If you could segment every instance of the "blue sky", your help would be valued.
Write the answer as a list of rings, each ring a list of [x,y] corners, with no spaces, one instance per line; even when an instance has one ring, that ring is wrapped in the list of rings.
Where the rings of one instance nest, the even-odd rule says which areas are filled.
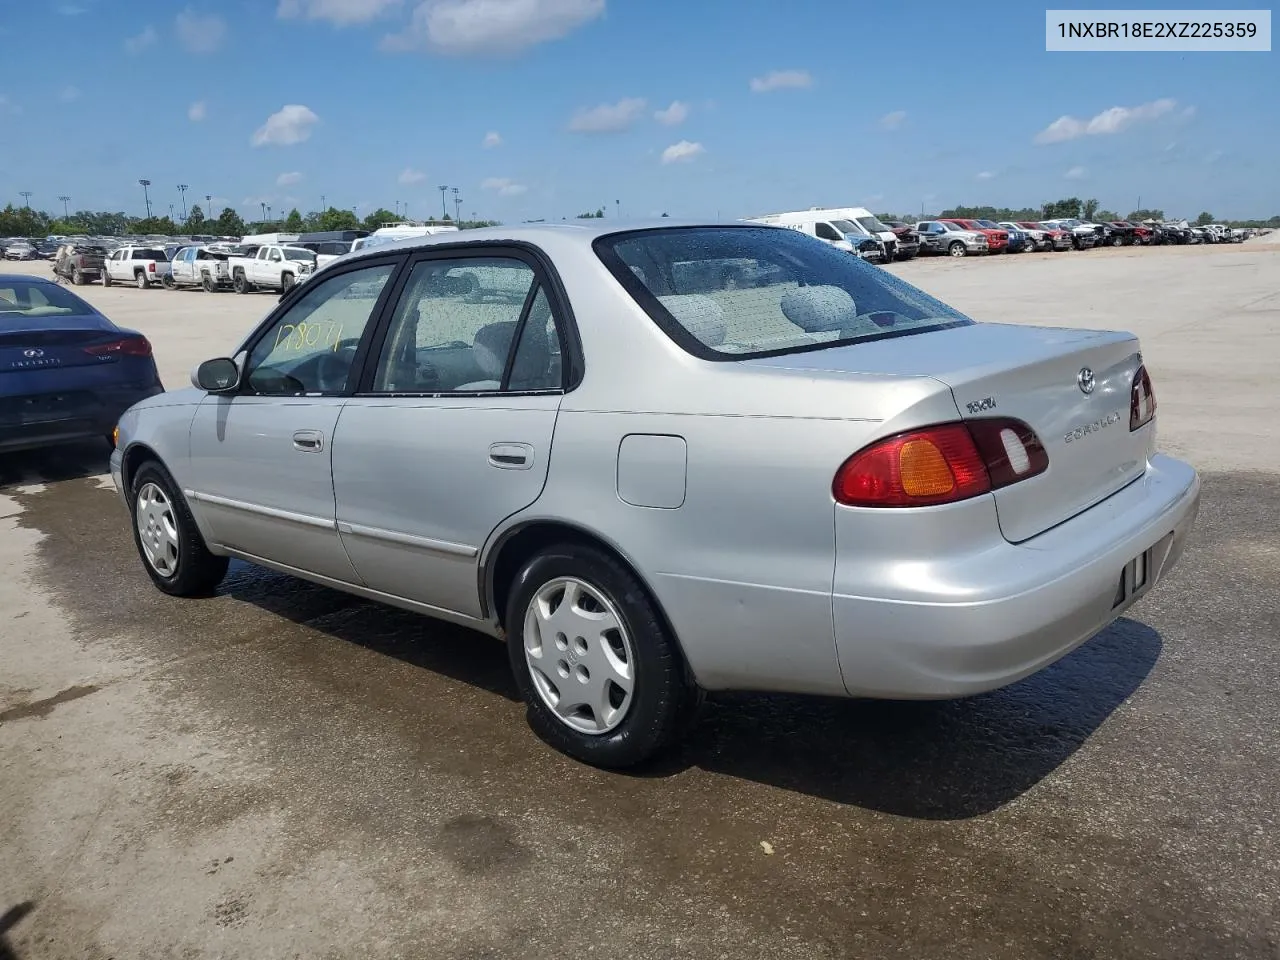
[[[257,216],[261,201],[305,211],[327,204],[365,211],[402,202],[412,217],[441,212],[439,184],[460,187],[463,214],[511,221],[567,216],[620,201],[622,216],[745,216],[778,210],[859,204],[903,213],[958,204],[1033,205],[1064,196],[1092,197],[1124,214],[1138,203],[1180,216],[1267,217],[1280,213],[1280,64],[1275,53],[1046,53],[1043,6],[1020,2],[954,5],[803,0],[242,0],[185,5],[94,0],[0,0],[0,201],[59,209],[58,194],[70,194],[72,207],[143,212],[140,178],[150,178],[153,209],[182,211],[176,184],[189,184],[188,198]]]

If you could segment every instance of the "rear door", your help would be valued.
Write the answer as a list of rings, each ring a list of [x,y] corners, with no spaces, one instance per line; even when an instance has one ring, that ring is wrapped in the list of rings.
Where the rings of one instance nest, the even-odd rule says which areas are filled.
[[[480,549],[502,520],[538,499],[546,479],[554,427],[563,391],[561,310],[538,262],[523,250],[478,247],[464,253],[445,251],[420,256],[408,271],[366,384],[345,406],[334,441],[333,472],[339,530],[346,550],[364,583],[380,591],[472,617],[481,616],[477,574]]]

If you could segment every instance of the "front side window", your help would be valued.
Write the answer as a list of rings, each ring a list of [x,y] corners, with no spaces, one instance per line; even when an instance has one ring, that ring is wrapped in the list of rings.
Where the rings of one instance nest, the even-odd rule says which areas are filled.
[[[844,239],[842,235],[835,230],[830,224],[823,222],[818,222],[815,226],[816,236],[821,239],[829,241],[838,241]]]
[[[473,257],[421,261],[415,266],[397,303],[374,376],[373,391],[387,393],[437,393],[551,389],[560,388],[560,356],[554,316],[533,269],[520,259],[502,257]]]
[[[858,223],[870,233],[877,233],[888,232],[890,228],[874,216],[864,216],[856,218]]]
[[[829,245],[817,243],[793,231],[765,227],[727,226],[646,230],[604,236],[595,241],[596,252],[617,279],[668,335],[691,353],[710,359],[735,359],[878,339],[973,323],[967,317],[897,277]]]
[[[381,264],[332,276],[312,286],[279,317],[253,347],[246,364],[244,380],[250,393],[261,395],[338,394],[346,390],[356,351],[383,289],[394,269],[394,264]]]

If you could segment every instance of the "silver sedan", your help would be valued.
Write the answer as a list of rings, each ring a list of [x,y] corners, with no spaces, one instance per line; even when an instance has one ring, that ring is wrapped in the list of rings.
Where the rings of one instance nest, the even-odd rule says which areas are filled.
[[[955,698],[1007,685],[1057,660],[1117,618],[1170,571],[1198,512],[1199,478],[1188,465],[1155,453],[1155,396],[1135,337],[1120,333],[978,323],[890,274],[795,230],[750,224],[677,226],[668,221],[634,228],[572,224],[497,228],[409,240],[340,258],[290,294],[228,355],[199,365],[191,388],[147,399],[123,416],[112,466],[144,568],[159,589],[182,597],[215,591],[232,556],[503,638],[534,729],[553,746],[594,765],[634,765],[670,744],[687,724],[703,690],[752,689],[854,697]]]

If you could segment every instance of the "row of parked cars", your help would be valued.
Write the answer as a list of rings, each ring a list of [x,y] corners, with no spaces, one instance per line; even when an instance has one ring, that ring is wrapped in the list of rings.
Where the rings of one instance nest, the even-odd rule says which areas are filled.
[[[209,292],[231,290],[243,294],[259,289],[283,293],[307,279],[327,263],[362,246],[459,229],[455,226],[394,224],[373,231],[349,230],[304,234],[271,233],[234,238],[196,236],[180,238],[151,237],[129,238],[123,242],[115,238],[57,238],[62,242],[53,242],[50,257],[54,276],[73,285],[101,282],[104,286],[128,284],[144,290],[158,285],[168,289],[199,288]],[[33,259],[20,250],[12,259]]]
[[[808,210],[773,214],[749,219],[754,222],[790,227],[854,253],[864,259],[881,263],[914,259],[917,255],[932,254],[960,257],[983,254],[1080,250],[1101,246],[1243,242],[1250,232],[1215,224],[1199,227],[1180,221],[1135,223],[1121,220],[1100,223],[1071,218],[1036,221],[993,221],[988,219],[940,218],[909,223],[897,220],[881,220],[865,208],[812,208]]]

